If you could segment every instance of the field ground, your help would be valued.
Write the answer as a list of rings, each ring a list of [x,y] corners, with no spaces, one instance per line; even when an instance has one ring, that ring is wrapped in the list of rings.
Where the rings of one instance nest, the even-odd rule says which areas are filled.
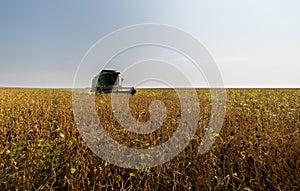
[[[217,140],[211,149],[203,155],[197,155],[198,150],[204,130],[210,120],[210,95],[208,90],[202,89],[197,90],[200,100],[199,128],[188,146],[177,156],[172,160],[159,166],[135,170],[122,168],[108,163],[95,155],[86,145],[79,134],[73,117],[72,106],[72,94],[71,90],[49,89],[23,89],[1,88],[0,96],[0,190],[7,190],[174,190],[300,190],[300,89],[227,89],[226,115],[222,130],[217,136]],[[167,108],[167,118],[161,128],[150,135],[139,135],[124,131],[114,118],[110,102],[110,95],[97,95],[95,99],[99,118],[107,132],[116,140],[125,145],[136,148],[142,148],[153,147],[166,141],[176,129],[180,119],[180,113],[179,100],[173,90],[164,89],[138,90],[136,95],[130,98],[130,107],[133,116],[141,121],[147,121],[149,117],[148,107],[151,101],[158,99],[164,102]]]

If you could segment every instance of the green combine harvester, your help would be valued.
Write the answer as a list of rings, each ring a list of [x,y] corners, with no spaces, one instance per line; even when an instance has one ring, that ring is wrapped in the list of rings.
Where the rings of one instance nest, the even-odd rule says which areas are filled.
[[[105,93],[129,93],[133,95],[137,92],[136,91],[134,88],[135,87],[122,87],[122,83],[123,79],[121,77],[121,83],[119,75],[121,73],[115,70],[102,70],[99,74],[94,77],[92,81],[92,87],[91,92],[102,93],[102,92]]]

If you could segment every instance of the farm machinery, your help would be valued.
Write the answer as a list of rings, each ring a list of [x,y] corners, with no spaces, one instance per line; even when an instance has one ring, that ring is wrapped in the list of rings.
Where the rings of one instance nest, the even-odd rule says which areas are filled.
[[[105,93],[129,93],[132,95],[133,95],[137,92],[136,91],[134,87],[123,87],[122,85],[123,79],[122,77],[120,81],[120,72],[119,72],[115,70],[102,70],[99,74],[94,77],[92,81],[92,87],[91,92],[102,93],[102,92]]]

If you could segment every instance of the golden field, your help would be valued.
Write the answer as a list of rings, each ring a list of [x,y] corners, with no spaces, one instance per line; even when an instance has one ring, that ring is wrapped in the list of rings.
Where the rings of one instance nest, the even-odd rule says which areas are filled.
[[[194,137],[186,148],[172,160],[164,164],[151,168],[135,169],[126,169],[108,163],[95,155],[87,146],[80,136],[74,120],[72,109],[72,91],[61,89],[25,89],[1,88],[0,96],[0,190],[247,190],[300,190],[300,90],[296,89],[227,89],[226,113],[224,123],[215,143],[206,154],[198,155],[198,149],[205,129],[210,119],[211,104],[209,91],[205,89],[197,90],[200,101],[199,127]],[[125,131],[115,120],[110,101],[110,94],[100,94],[95,97],[96,108],[100,121],[111,137],[126,146],[136,148],[142,148],[153,147],[162,143],[172,136],[180,120],[180,106],[178,98],[173,90],[163,89],[138,89],[136,94],[130,98],[130,106],[132,115],[141,122],[148,120],[150,115],[148,109],[150,102],[156,100],[160,100],[165,103],[167,110],[166,122],[159,129],[150,135],[140,135]]]

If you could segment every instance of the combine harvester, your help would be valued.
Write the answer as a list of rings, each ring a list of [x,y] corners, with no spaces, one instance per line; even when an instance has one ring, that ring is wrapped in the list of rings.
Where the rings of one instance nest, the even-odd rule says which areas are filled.
[[[91,92],[100,93],[123,93],[127,93],[133,95],[137,92],[136,91],[134,87],[124,87],[122,86],[123,78],[121,78],[121,83],[119,75],[121,73],[115,70],[102,70],[99,74],[94,77],[92,81],[92,87]]]

